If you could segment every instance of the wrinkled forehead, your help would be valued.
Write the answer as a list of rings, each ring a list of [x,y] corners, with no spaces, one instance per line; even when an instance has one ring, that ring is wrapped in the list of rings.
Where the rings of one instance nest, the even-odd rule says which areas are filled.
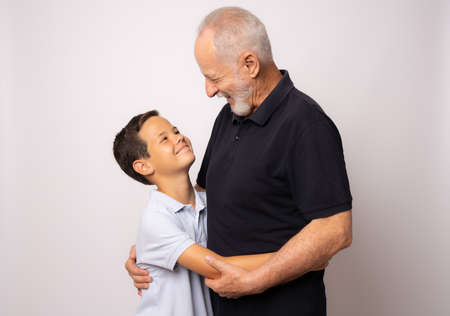
[[[213,42],[213,32],[208,30],[204,30],[197,38],[195,45],[195,51],[194,51],[197,62],[202,71],[205,69],[215,68],[219,66],[220,64],[216,57]]]
[[[195,48],[195,54],[196,58],[201,57],[215,57],[213,41],[214,37],[214,31],[210,29],[207,28],[200,32],[196,40],[194,50]]]
[[[195,47],[195,56],[198,64],[203,75],[210,78],[224,75],[229,73],[233,71],[233,68],[229,65],[217,59],[214,48],[213,41],[213,33],[205,30],[198,36]]]

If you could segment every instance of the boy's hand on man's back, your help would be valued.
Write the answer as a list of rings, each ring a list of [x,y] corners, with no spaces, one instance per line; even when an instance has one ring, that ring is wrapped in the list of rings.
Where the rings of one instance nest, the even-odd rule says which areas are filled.
[[[138,295],[142,296],[142,289],[147,289],[152,281],[152,279],[149,275],[148,271],[143,269],[138,268],[136,264],[136,247],[137,246],[133,245],[130,250],[129,257],[125,263],[125,268],[130,276],[133,280],[133,284],[138,290]]]

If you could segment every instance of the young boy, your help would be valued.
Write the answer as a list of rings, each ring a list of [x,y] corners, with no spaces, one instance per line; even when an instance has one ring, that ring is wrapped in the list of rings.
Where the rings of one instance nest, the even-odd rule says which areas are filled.
[[[202,277],[218,278],[220,273],[205,262],[206,255],[217,257],[248,270],[255,269],[267,260],[273,254],[265,254],[230,257],[224,258],[206,248],[207,233],[206,228],[207,214],[205,193],[195,191],[191,183],[188,172],[195,159],[190,140],[179,132],[177,128],[153,110],[136,116],[116,135],[113,148],[115,159],[125,173],[143,184],[156,184],[157,191],[152,191],[147,208],[143,211],[136,244],[137,263],[140,268],[147,269],[153,280],[149,289],[143,291],[142,299],[135,315],[192,316],[213,316],[208,290]]]

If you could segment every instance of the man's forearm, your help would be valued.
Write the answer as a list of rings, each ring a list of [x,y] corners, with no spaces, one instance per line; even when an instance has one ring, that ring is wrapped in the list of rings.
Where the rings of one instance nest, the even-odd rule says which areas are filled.
[[[350,246],[352,239],[352,230],[351,211],[346,211],[329,217],[314,220],[302,229],[299,233],[294,236],[273,256],[259,268],[251,272],[247,275],[248,281],[254,288],[253,292],[261,292],[276,285],[295,279],[327,262],[340,250]]]

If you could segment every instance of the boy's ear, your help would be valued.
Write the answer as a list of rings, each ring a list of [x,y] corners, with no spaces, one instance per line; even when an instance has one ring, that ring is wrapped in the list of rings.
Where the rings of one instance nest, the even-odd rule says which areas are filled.
[[[153,175],[155,171],[153,167],[148,161],[142,160],[137,160],[133,162],[133,169],[138,173],[145,176],[149,176]]]

